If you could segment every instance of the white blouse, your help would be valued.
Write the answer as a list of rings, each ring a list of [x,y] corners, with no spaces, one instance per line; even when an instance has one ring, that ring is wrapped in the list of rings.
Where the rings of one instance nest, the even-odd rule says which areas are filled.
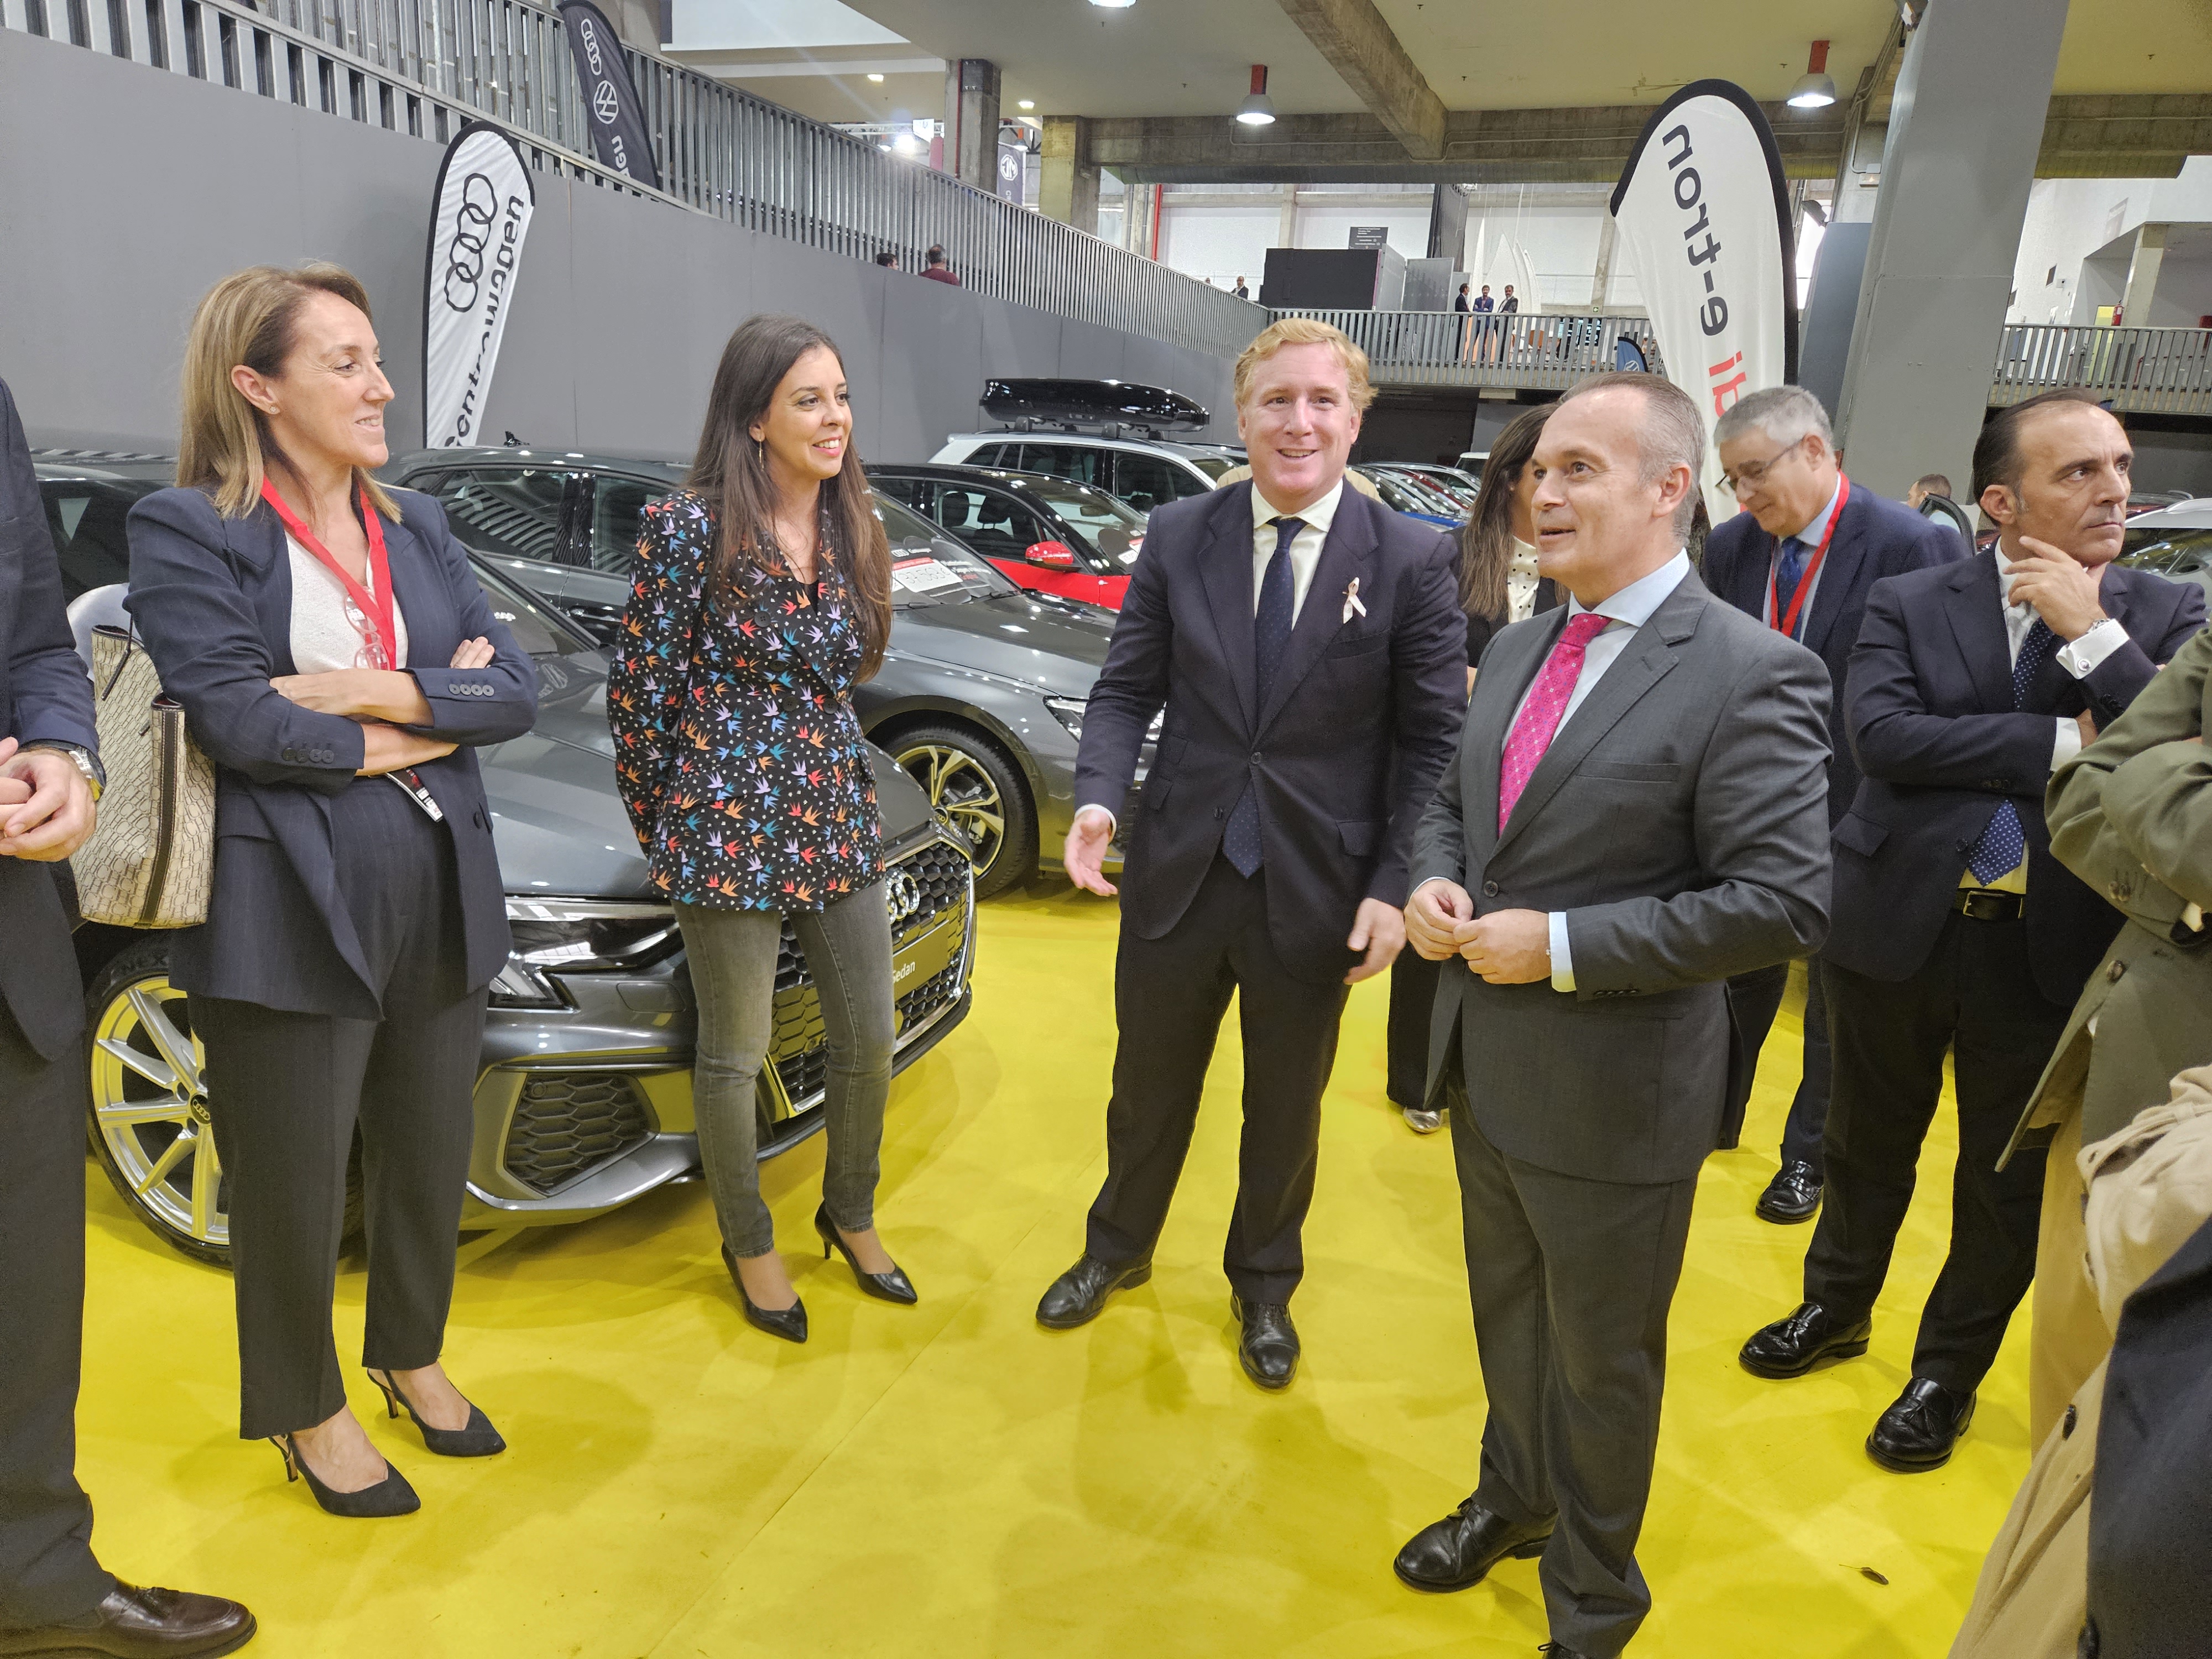
[[[1508,573],[1509,621],[1514,623],[1527,621],[1533,614],[1540,577],[1537,550],[1533,545],[1516,538]]]
[[[289,640],[295,672],[305,675],[354,668],[365,638],[346,616],[347,591],[339,578],[289,533],[287,538],[293,592]],[[408,629],[396,601],[393,609],[397,670],[408,666]],[[374,597],[374,568],[365,573],[364,588]]]

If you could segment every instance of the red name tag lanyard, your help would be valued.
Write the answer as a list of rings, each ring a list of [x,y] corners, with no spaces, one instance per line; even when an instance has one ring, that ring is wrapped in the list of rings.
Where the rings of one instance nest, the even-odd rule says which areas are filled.
[[[1769,619],[1776,629],[1796,639],[1801,612],[1823,562],[1851,489],[1847,476],[1840,474],[1835,507],[1816,550],[1798,580],[1786,615],[1782,612],[1778,605],[1778,556],[1770,569]]]
[[[393,603],[387,553],[380,521],[364,486],[359,501],[368,549],[368,568],[374,591],[365,591],[264,478],[260,492],[294,538],[339,580],[361,616],[377,637],[368,641],[387,670],[396,666],[397,646]]]

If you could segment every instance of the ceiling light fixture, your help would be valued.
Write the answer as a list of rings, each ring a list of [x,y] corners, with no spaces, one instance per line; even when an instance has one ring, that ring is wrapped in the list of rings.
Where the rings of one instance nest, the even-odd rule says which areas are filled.
[[[884,74],[871,72],[867,74],[866,77],[870,82],[880,84],[885,81]]]
[[[1796,82],[1785,100],[1790,106],[1808,110],[1826,107],[1837,102],[1837,93],[1833,81],[1826,72],[1829,41],[1823,40],[1812,43],[1808,73]]]
[[[1103,9],[1126,9],[1134,4],[1134,0],[1090,0],[1092,5]]]
[[[1262,126],[1273,124],[1277,117],[1267,93],[1268,70],[1264,64],[1251,65],[1250,92],[1234,117],[1237,122],[1250,126]]]
[[[1035,110],[1035,100],[1024,99],[1018,101],[1018,107],[1024,111]]]

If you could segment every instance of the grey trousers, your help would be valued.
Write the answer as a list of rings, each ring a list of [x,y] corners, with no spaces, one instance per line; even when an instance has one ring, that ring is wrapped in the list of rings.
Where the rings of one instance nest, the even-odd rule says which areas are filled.
[[[724,1240],[738,1257],[762,1256],[775,1248],[773,1220],[758,1189],[757,1082],[772,1040],[776,958],[783,913],[680,903],[676,906],[699,1009],[694,1095],[701,1154]],[[890,932],[884,884],[878,883],[818,910],[796,910],[788,915],[817,988],[829,1050],[824,1109],[829,1137],[823,1198],[832,1223],[848,1233],[871,1229],[895,1038]]]
[[[1684,1259],[1695,1182],[1627,1186],[1559,1174],[1508,1158],[1484,1138],[1455,1080],[1449,1089],[1449,1120],[1461,1188],[1474,1322],[1488,1405],[1476,1502],[1518,1526],[1558,1522],[1539,1566],[1552,1638],[1594,1659],[1615,1659],[1648,1613],[1651,1596],[1633,1555],[1651,1484],[1663,1384],[1667,1320]]]

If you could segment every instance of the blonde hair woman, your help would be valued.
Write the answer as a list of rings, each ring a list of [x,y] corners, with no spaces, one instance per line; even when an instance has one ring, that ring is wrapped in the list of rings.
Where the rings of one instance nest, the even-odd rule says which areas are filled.
[[[349,1153],[359,1130],[369,1245],[364,1359],[393,1417],[404,1407],[434,1453],[479,1456],[504,1449],[496,1430],[448,1381],[440,1363],[470,1142],[486,988],[511,948],[499,872],[474,748],[523,734],[535,721],[535,669],[492,612],[434,501],[377,485],[390,400],[364,289],[339,267],[314,264],[293,271],[260,266],[225,278],[201,302],[185,349],[179,486],[146,497],[131,514],[131,611],[166,686],[216,769],[216,850],[210,921],[174,935],[169,967],[205,1049],[210,1114],[227,1169],[240,1356],[242,1436],[271,1437],[326,1511],[352,1516],[396,1515],[420,1507],[411,1486],[377,1451],[348,1407],[330,1316]]]

